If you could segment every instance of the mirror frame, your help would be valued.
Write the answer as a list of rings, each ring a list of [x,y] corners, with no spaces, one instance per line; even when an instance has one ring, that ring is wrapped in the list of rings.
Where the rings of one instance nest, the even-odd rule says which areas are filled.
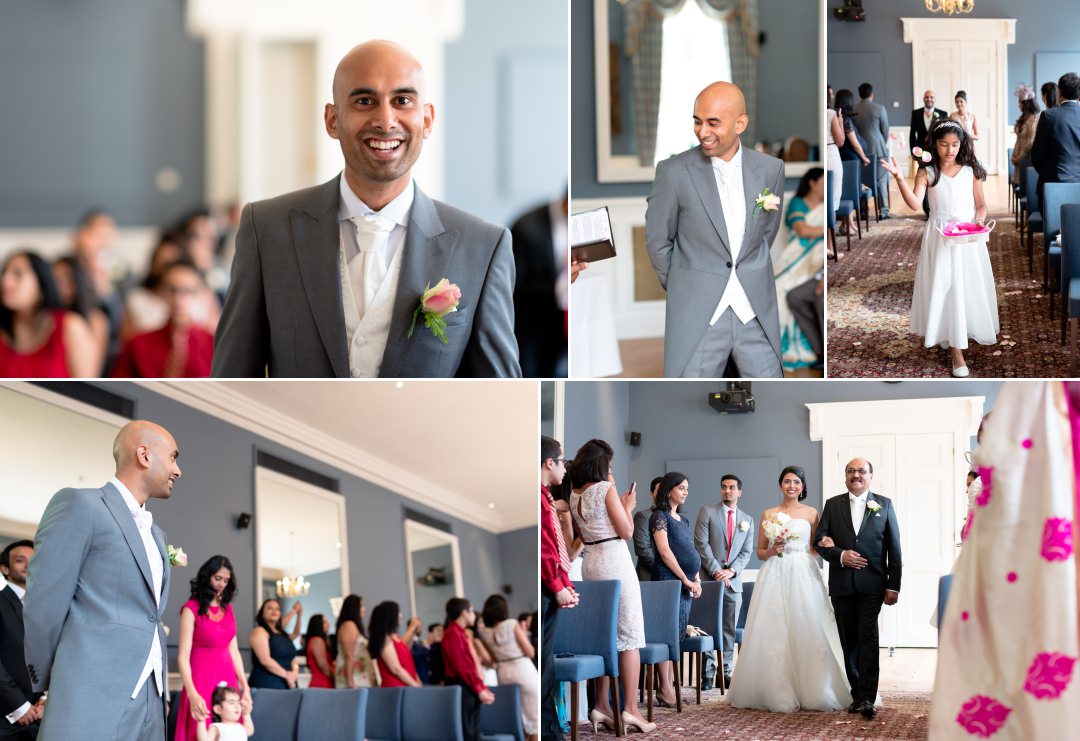
[[[343,494],[331,491],[283,474],[263,466],[255,465],[253,469],[254,487],[254,515],[255,519],[254,536],[254,557],[255,573],[253,595],[255,601],[253,606],[256,616],[262,601],[262,576],[263,566],[260,556],[261,538],[260,523],[262,508],[260,482],[266,480],[274,480],[282,484],[336,503],[338,514],[338,536],[341,543],[340,555],[341,597],[349,595],[349,546],[346,516],[346,502]]]
[[[464,591],[462,583],[462,574],[458,536],[450,532],[430,526],[404,515],[403,520],[403,527],[409,598],[410,615],[416,616],[416,584],[411,555],[413,551],[411,547],[410,530],[414,530],[419,532],[446,540],[451,547],[452,559],[452,567],[454,571],[454,597],[464,597]]]
[[[609,82],[610,72],[608,52],[609,36],[608,0],[594,0],[594,52],[597,179],[598,183],[628,183],[651,182],[655,179],[655,166],[642,166],[634,155],[613,155],[610,150],[611,131]],[[824,50],[825,0],[819,0],[819,38],[818,83],[816,87],[824,92]],[[820,162],[785,162],[785,178],[800,177],[812,167],[820,166]],[[822,123],[818,133],[821,151],[824,146],[824,101],[819,94],[819,119]]]

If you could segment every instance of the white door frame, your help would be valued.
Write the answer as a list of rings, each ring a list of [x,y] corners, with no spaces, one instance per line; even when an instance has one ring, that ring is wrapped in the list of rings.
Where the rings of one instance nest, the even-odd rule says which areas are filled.
[[[921,100],[927,74],[923,67],[922,44],[932,41],[948,41],[959,42],[962,46],[965,41],[995,42],[995,94],[992,100],[984,102],[995,130],[998,134],[997,146],[988,147],[988,161],[983,163],[989,172],[1002,172],[1007,134],[1011,131],[1008,121],[1008,114],[1014,109],[1007,104],[1010,99],[1008,87],[1008,45],[1015,43],[1015,19],[947,18],[902,18],[904,42],[912,45],[912,100]]]

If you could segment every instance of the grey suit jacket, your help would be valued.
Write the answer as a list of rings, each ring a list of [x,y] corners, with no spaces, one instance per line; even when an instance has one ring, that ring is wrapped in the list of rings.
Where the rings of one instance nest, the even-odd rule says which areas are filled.
[[[154,524],[152,534],[162,555],[164,568],[160,605],[155,603],[152,578],[141,536],[120,493],[111,483],[100,489],[62,489],[47,506],[36,534],[35,555],[31,562],[24,611],[26,661],[34,692],[50,692],[38,741],[120,738],[116,725],[131,696],[151,648],[155,631],[159,634],[163,668],[167,668],[161,619],[166,609],[170,573],[163,531]]]
[[[780,360],[780,338],[776,291],[770,248],[782,220],[783,204],[774,211],[755,210],[756,198],[766,186],[783,200],[784,174],[782,161],[743,146],[742,150],[744,195],[746,206],[745,232],[737,264],[733,265],[726,224],[710,159],[698,146],[659,162],[646,213],[647,248],[651,262],[667,294],[665,330],[664,376],[682,376],[692,355],[702,339],[734,269],[758,319]]]
[[[867,143],[869,150],[866,154],[881,157],[887,156],[889,149],[889,121],[887,111],[882,105],[869,100],[861,100],[854,108],[856,115],[853,121],[859,133]]]
[[[339,176],[324,184],[247,205],[242,213],[230,287],[216,335],[211,375],[221,377],[349,377],[349,357],[340,280]],[[404,244],[399,286],[380,372],[381,377],[520,377],[512,307],[515,271],[510,232],[428,197],[417,185]],[[446,316],[448,344],[444,345],[419,323],[411,340],[406,335],[422,292],[444,277],[459,286],[462,295],[457,311]]]
[[[694,530],[694,541],[702,560],[701,575],[703,580],[712,580],[712,573],[723,568],[733,568],[736,574],[730,583],[733,592],[742,593],[742,572],[748,564],[753,551],[756,534],[753,518],[737,507],[735,519],[736,527],[731,546],[729,561],[726,537],[726,518],[722,502],[716,505],[702,507],[697,517]]]

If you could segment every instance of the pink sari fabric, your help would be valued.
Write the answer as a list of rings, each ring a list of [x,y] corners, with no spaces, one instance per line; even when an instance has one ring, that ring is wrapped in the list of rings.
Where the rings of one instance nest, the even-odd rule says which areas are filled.
[[[195,622],[190,662],[194,685],[206,703],[207,709],[211,710],[211,699],[214,688],[223,681],[235,687],[237,682],[232,659],[229,653],[229,644],[236,635],[236,623],[231,605],[226,605],[221,621],[216,621],[211,618],[222,614],[213,607],[203,616],[198,615],[198,602],[189,599],[181,609],[189,609],[195,617]],[[191,716],[190,704],[186,692],[179,692],[179,703],[175,741],[195,741],[197,723]],[[204,725],[209,726],[209,717]]]
[[[983,484],[970,531],[954,570],[954,580],[939,635],[938,663],[930,719],[930,739],[1064,739],[1074,737],[1080,722],[1080,636],[1077,631],[1077,563],[1072,549],[1076,502],[1075,482],[1080,473],[1073,446],[1080,443],[1080,415],[1072,414],[1062,382],[1012,382],[1002,385],[976,456]]]

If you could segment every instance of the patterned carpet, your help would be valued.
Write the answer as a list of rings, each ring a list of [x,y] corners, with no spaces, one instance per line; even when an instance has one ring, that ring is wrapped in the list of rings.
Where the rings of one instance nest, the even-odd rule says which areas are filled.
[[[673,709],[654,709],[654,720],[658,726],[655,732],[639,737],[651,741],[693,739],[730,739],[734,741],[844,741],[858,739],[889,739],[896,741],[927,738],[930,695],[893,692],[883,694],[883,706],[872,721],[843,711],[829,713],[804,711],[788,714],[730,708],[718,690],[702,693],[702,705],[692,704],[693,692],[684,688],[683,713],[679,714]],[[592,727],[579,729],[579,741],[589,741],[592,737]],[[615,738],[614,733],[601,730],[600,735]],[[630,737],[639,738],[635,731]]]
[[[840,236],[841,258],[828,264],[828,377],[875,377],[880,378],[951,377],[948,350],[922,347],[920,336],[909,333],[909,312],[919,248],[925,220],[919,217],[902,217],[876,223],[871,216],[871,230],[860,240],[853,236],[850,253],[843,251],[846,240]],[[1048,319],[1048,299],[1042,288],[1041,235],[1036,234],[1034,271],[1029,274],[1026,250],[1010,213],[1003,211],[990,215],[999,222],[988,244],[997,288],[1001,329],[996,346],[971,345],[964,353],[973,377],[1070,377],[1071,359],[1068,346],[1060,344],[1060,324]]]

